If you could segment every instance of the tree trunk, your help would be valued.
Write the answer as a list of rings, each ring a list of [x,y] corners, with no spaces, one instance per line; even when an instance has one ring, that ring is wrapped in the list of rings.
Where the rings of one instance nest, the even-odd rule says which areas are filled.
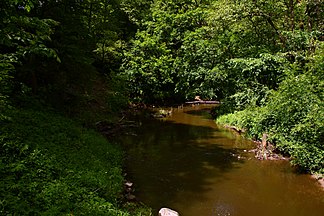
[[[267,146],[267,134],[263,134],[262,139],[262,147],[265,149]]]

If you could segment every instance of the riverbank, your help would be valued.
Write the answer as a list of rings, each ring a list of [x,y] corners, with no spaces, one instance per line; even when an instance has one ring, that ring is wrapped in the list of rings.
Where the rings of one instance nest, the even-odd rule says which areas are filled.
[[[323,190],[324,190],[324,177],[321,175],[317,175],[314,174],[310,176],[315,179],[316,181],[317,179],[317,181]]]
[[[1,205],[0,212],[2,216],[13,213],[23,215],[38,215],[43,214],[54,215],[63,214],[86,215],[150,215],[150,209],[128,203],[124,198],[123,193],[124,178],[122,169],[123,159],[123,153],[118,144],[110,142],[101,135],[93,130],[85,128],[75,121],[65,117],[49,109],[36,110],[30,109],[17,109],[13,108],[6,113],[7,118],[0,122],[0,134],[1,148],[0,152],[1,164],[0,173],[2,177],[0,183]]]
[[[210,117],[208,106],[187,106],[180,110],[173,110],[172,115],[162,119],[157,119],[148,115],[138,116],[137,121],[141,123],[139,127],[131,129],[134,134],[125,134],[120,137],[120,141],[127,152],[126,162],[127,178],[133,183],[135,199],[152,207],[154,216],[162,207],[167,207],[176,211],[181,215],[191,216],[202,215],[234,215],[238,214],[247,215],[259,215],[261,211],[268,215],[293,215],[297,212],[302,215],[322,215],[322,193],[312,179],[305,175],[298,174],[286,161],[259,161],[254,159],[252,154],[247,150],[255,148],[252,142],[240,136],[233,135],[230,131],[222,130]]]
[[[290,161],[291,157],[287,155],[283,157],[283,153],[275,147],[275,145],[271,143],[269,143],[265,140],[261,140],[250,139],[255,143],[256,147],[256,148],[249,151],[254,153],[256,158],[260,160],[283,160]],[[247,130],[243,128],[242,129],[235,126],[227,125],[221,125],[225,128],[239,135],[240,136],[244,134]],[[317,181],[322,189],[323,191],[324,189],[324,180],[323,175],[314,174],[310,174],[311,177]]]

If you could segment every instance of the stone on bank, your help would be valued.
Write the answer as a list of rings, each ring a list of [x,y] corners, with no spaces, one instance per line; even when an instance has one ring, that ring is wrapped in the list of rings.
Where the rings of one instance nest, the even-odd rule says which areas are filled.
[[[179,216],[179,213],[171,209],[167,208],[161,208],[159,211],[159,216]]]

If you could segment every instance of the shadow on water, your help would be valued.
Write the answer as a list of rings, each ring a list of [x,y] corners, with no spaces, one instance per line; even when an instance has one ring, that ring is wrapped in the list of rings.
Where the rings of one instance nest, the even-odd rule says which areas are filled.
[[[228,131],[220,129],[208,115],[209,107],[200,106],[187,108],[183,110],[173,110],[173,115],[166,119],[139,119],[141,126],[134,131],[137,136],[125,135],[119,138],[127,153],[126,165],[128,174],[127,178],[135,183],[135,194],[139,200],[153,208],[153,212],[157,212],[160,207],[169,207],[179,211],[182,216],[194,216],[198,215],[209,216],[217,215],[222,216],[271,215],[297,215],[304,216],[312,215],[316,216],[321,215],[324,209],[324,199],[323,194],[315,184],[314,180],[305,175],[301,176],[295,173],[287,161],[256,161],[253,155],[244,150],[254,147],[253,143]]]
[[[201,116],[208,119],[211,119],[211,117],[210,113],[211,107],[203,107],[199,109],[189,110],[188,110],[184,112],[191,115],[200,116]]]
[[[123,140],[128,153],[127,161],[128,165],[128,175],[135,183],[138,197],[142,200],[149,200],[149,205],[155,210],[163,206],[172,206],[174,199],[179,200],[179,195],[188,194],[182,199],[184,203],[189,205],[193,202],[204,202],[204,197],[200,195],[209,190],[209,186],[215,182],[208,181],[211,179],[219,181],[224,181],[224,174],[232,169],[238,168],[243,161],[238,159],[236,154],[243,150],[232,148],[226,148],[225,144],[219,141],[223,138],[218,136],[219,131],[215,128],[208,126],[199,126],[177,123],[173,121],[151,120],[143,122],[137,133],[138,137],[124,137]],[[199,113],[191,112],[190,114],[202,115],[203,111],[199,110]],[[199,197],[194,195],[199,193]]]

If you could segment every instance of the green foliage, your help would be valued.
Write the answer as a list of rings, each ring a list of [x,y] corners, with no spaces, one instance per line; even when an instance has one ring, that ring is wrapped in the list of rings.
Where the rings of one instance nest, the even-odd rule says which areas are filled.
[[[227,77],[223,80],[224,86],[231,86],[232,88],[226,92],[227,96],[222,102],[224,103],[221,106],[215,107],[213,113],[215,117],[232,112],[263,105],[269,100],[269,95],[273,89],[277,89],[279,84],[285,76],[284,72],[289,69],[288,62],[282,55],[273,55],[265,53],[266,54],[261,54],[259,58],[236,58],[228,61],[226,68]]]
[[[41,2],[33,0],[23,1],[1,1],[0,30],[0,75],[3,82],[6,89],[5,93],[1,90],[1,98],[9,95],[12,100],[20,101],[22,97],[33,95],[57,108],[70,111],[87,99],[88,92],[92,90],[96,80],[103,77],[97,74],[113,75],[119,70],[125,41],[135,31],[122,8],[120,1],[89,0],[83,1],[70,1],[64,0],[59,3],[53,0]],[[13,79],[7,80],[8,74]]]
[[[281,80],[284,73],[284,67],[286,60],[282,57],[274,55],[268,54],[261,54],[259,58],[247,58],[231,59],[229,62],[229,69],[234,76],[236,82],[238,82],[236,86],[240,88],[239,90],[253,87],[257,85],[262,85],[270,89],[276,89]]]
[[[18,69],[25,67],[26,62],[38,56],[44,59],[52,59],[57,62],[60,61],[55,50],[49,47],[47,44],[51,39],[50,37],[53,33],[53,29],[58,23],[50,19],[41,19],[37,17],[30,17],[29,14],[30,10],[36,5],[34,1],[8,1],[5,3],[1,3],[3,7],[1,7],[0,38],[0,85],[0,105],[3,112],[5,108],[3,105],[9,103],[3,99],[23,92],[22,88],[23,84],[20,79],[21,76],[26,76],[29,80],[24,80],[26,85],[30,79],[30,77],[34,77],[34,71],[26,69],[25,73]]]
[[[311,70],[297,75],[293,74],[288,76],[286,80],[282,84],[277,94],[274,95],[274,99],[270,101],[268,105],[269,113],[276,116],[275,121],[272,116],[274,139],[279,141],[278,147],[283,150],[288,152],[292,155],[294,163],[311,172],[319,172],[323,173],[324,169],[323,159],[324,151],[323,141],[324,139],[324,121],[323,117],[324,111],[324,105],[323,101],[324,95],[322,90],[324,86],[323,71],[323,67],[321,61],[323,61],[323,56],[308,65],[316,65]],[[317,62],[320,58],[321,60]]]
[[[0,121],[5,119],[6,117],[4,114],[5,112],[8,108],[8,95],[10,91],[11,87],[10,83],[10,79],[13,77],[10,75],[14,69],[12,65],[13,64],[8,63],[4,60],[0,62]]]
[[[50,58],[54,58],[59,61],[58,57],[53,49],[47,47],[46,42],[50,41],[50,37],[53,33],[53,27],[57,25],[57,22],[49,19],[40,19],[36,17],[29,17],[24,13],[16,13],[19,1],[9,1],[1,7],[2,17],[1,15],[0,32],[0,44],[1,50],[0,55],[1,59],[0,64],[2,83],[8,75],[13,76],[17,65],[22,63],[23,60],[35,55],[44,56]],[[26,5],[31,9],[33,4],[32,1],[26,1]]]
[[[183,43],[179,52],[179,56],[177,57],[175,66],[178,71],[177,77],[179,81],[176,85],[175,91],[180,92],[187,99],[193,99],[196,95],[200,95],[202,98],[209,99],[220,97],[222,89],[220,85],[223,80],[223,72],[220,68],[216,66],[220,57],[218,47],[212,41],[212,30],[202,24],[203,26],[195,29],[194,31],[187,31],[184,36]],[[206,12],[202,9],[200,9],[202,18],[206,16]],[[199,21],[203,23],[205,21]]]
[[[276,143],[277,148],[292,155],[292,163],[307,171],[323,173],[324,169],[324,148],[323,144],[324,136],[324,105],[323,101],[324,95],[322,90],[324,86],[323,68],[323,45],[319,45],[317,52],[313,56],[309,58],[309,62],[305,67],[309,70],[304,71],[297,67],[288,71],[285,79],[280,85],[278,90],[272,92],[268,101],[261,107],[254,106],[247,109],[224,116],[218,117],[217,122],[223,124],[235,125],[238,127],[247,129],[248,135],[257,139],[261,138],[263,133],[269,134],[272,142]]]
[[[204,97],[216,95],[212,91],[213,76],[209,73],[213,66],[211,59],[214,57],[209,55],[214,53],[213,49],[206,53],[206,49],[210,49],[208,30],[204,29],[206,12],[205,8],[208,2],[182,1],[155,1],[151,8],[151,16],[142,21],[142,26],[141,30],[137,32],[129,50],[125,54],[125,59],[122,69],[130,85],[132,94],[131,97],[140,100],[151,103],[162,102],[172,102],[192,97],[197,94],[201,94]]]
[[[0,151],[1,171],[1,200],[0,211],[2,215],[14,214],[31,215],[41,215],[46,214],[50,215],[65,214],[88,215],[128,215],[128,213],[117,209],[117,200],[121,193],[123,179],[120,166],[122,157],[120,149],[107,142],[104,138],[92,131],[87,130],[70,121],[55,114],[31,111],[11,110],[12,120],[1,123],[1,146]]]
[[[324,151],[323,142],[323,94],[321,90],[323,86],[323,34],[322,21],[323,15],[320,11],[323,3],[319,1],[284,1],[280,0],[268,1],[259,0],[255,1],[245,0],[240,2],[234,1],[225,1],[215,2],[208,21],[214,25],[220,41],[225,45],[229,45],[228,54],[225,58],[225,66],[222,70],[226,81],[224,86],[225,98],[222,105],[214,110],[218,123],[232,125],[247,131],[247,135],[255,139],[260,139],[263,133],[267,133],[271,141],[281,150],[292,155],[292,163],[307,171],[323,173],[324,168],[323,159]]]
[[[293,32],[291,31],[287,31],[283,32],[284,37],[285,35],[286,41],[286,49],[290,51],[288,52],[301,51],[313,51],[315,47],[316,39],[317,41],[320,37],[322,33],[319,31],[313,31],[309,32],[300,30],[297,30]]]
[[[120,150],[93,132],[86,130],[75,123],[45,110],[37,112],[15,109],[9,106],[21,106],[44,110],[35,98],[72,116],[89,125],[110,115],[116,115],[128,102],[127,94],[132,100],[150,103],[169,103],[182,102],[197,95],[204,99],[224,99],[222,105],[215,112],[219,122],[233,125],[246,130],[250,136],[257,139],[264,133],[268,133],[272,141],[282,150],[292,155],[293,163],[308,171],[323,173],[323,73],[324,69],[323,32],[323,1],[314,0],[296,1],[274,0],[220,0],[216,1],[202,0],[142,0],[138,1],[124,0],[43,1],[33,0],[0,0],[0,156],[1,162],[0,213],[28,215],[47,214],[106,215],[150,215],[150,212],[129,204],[122,210],[118,210],[118,198],[121,188]]]
[[[161,102],[173,99],[177,100],[192,99],[196,94],[207,99],[214,98],[221,99],[243,91],[247,89],[256,89],[266,87],[270,89],[276,89],[283,78],[285,65],[287,60],[292,62],[314,50],[314,42],[322,37],[321,30],[314,28],[320,25],[322,15],[318,12],[321,5],[317,2],[304,1],[300,2],[278,0],[270,1],[259,0],[255,1],[248,0],[240,1],[179,1],[154,1],[150,6],[150,14],[141,17],[140,28],[125,55],[122,70],[131,87],[131,98],[148,102]],[[285,55],[292,57],[285,60]],[[305,26],[310,26],[307,32]],[[281,55],[275,53],[286,53]]]
[[[151,209],[149,209],[144,205],[139,204],[130,202],[124,205],[124,207],[129,213],[130,211],[130,215],[143,216],[152,216],[153,214]]]
[[[141,21],[145,19],[150,13],[150,6],[153,1],[154,0],[139,0],[135,1],[131,0],[124,0],[120,2],[122,7],[121,7],[124,12],[128,15],[130,21],[138,26],[142,25],[141,24]]]
[[[323,86],[323,49],[319,44],[323,39],[323,15],[321,8],[324,4],[319,1],[287,1],[279,0],[267,1],[263,0],[223,1],[185,1],[153,1],[150,8],[151,15],[141,16],[140,28],[126,53],[122,69],[131,89],[131,97],[148,102],[162,102],[171,98],[181,101],[199,95],[206,99],[213,98],[224,99],[222,105],[215,109],[214,113],[220,123],[234,125],[242,129],[247,129],[249,136],[258,139],[265,133],[269,134],[272,141],[282,150],[292,155],[294,164],[312,172],[323,172],[323,144],[323,121],[322,117],[323,107],[323,97],[320,90]]]

